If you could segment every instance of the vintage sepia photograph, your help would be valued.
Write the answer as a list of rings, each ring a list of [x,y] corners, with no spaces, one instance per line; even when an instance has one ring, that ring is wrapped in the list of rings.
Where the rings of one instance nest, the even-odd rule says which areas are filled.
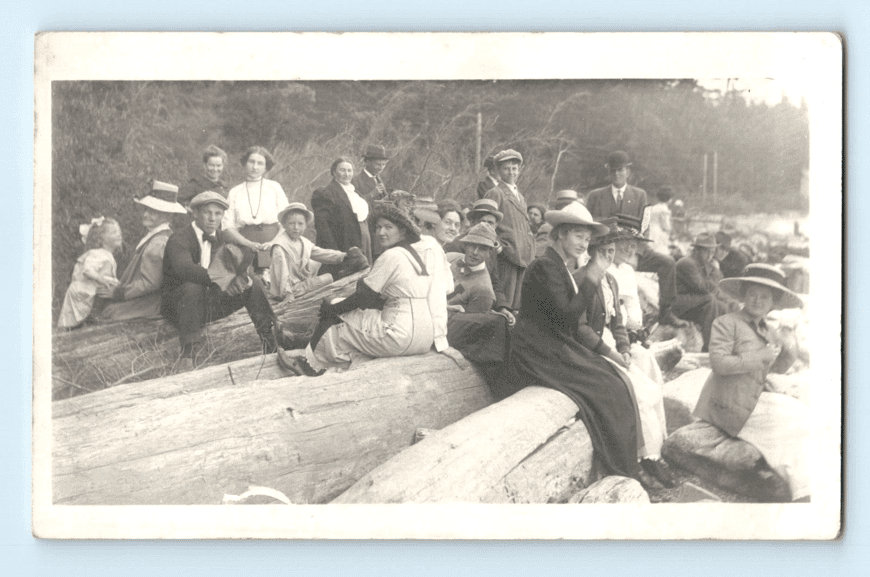
[[[842,498],[843,54],[839,37],[825,33],[463,34],[323,33],[41,33],[35,40],[33,527],[37,538],[835,539],[841,531]]]

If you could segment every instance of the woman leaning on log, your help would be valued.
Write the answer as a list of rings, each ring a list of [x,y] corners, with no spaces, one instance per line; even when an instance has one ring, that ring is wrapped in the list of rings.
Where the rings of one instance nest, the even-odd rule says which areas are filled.
[[[772,309],[802,308],[802,300],[785,286],[785,276],[774,266],[759,263],[747,265],[741,277],[721,280],[718,286],[726,293],[743,301],[742,310],[721,316],[713,321],[709,352],[712,371],[703,388],[693,415],[717,427],[729,435],[746,441],[758,448],[771,468],[787,481],[794,501],[809,501],[809,478],[806,462],[806,447],[808,412],[804,404],[790,396],[777,392],[767,378],[769,373],[784,373],[796,360],[796,343],[776,344],[773,331],[768,329],[764,318]]]
[[[510,365],[501,394],[509,394],[525,386],[537,385],[555,389],[570,397],[578,405],[578,418],[583,421],[590,435],[595,453],[604,473],[638,478],[638,441],[635,406],[627,377],[608,361],[582,344],[578,334],[580,318],[593,301],[608,264],[598,257],[586,267],[584,275],[576,282],[571,274],[593,236],[607,234],[609,229],[593,220],[587,209],[578,203],[573,203],[560,210],[546,212],[545,221],[552,225],[551,244],[542,256],[531,263],[525,274],[519,320],[514,331]]]
[[[257,252],[255,264],[260,269],[269,267],[269,251],[272,243],[281,230],[278,218],[279,213],[290,204],[280,183],[264,178],[274,165],[273,156],[262,146],[254,146],[247,149],[240,159],[246,173],[246,180],[230,190],[227,199],[229,206],[224,215],[221,228],[225,241]]]
[[[463,369],[468,363],[458,351],[448,345],[446,335],[446,296],[452,285],[450,277],[437,272],[437,255],[428,250],[419,253],[415,246],[420,240],[420,230],[412,217],[413,195],[396,191],[392,195],[393,201],[376,201],[372,216],[375,220],[377,238],[384,251],[375,262],[369,275],[359,281],[355,293],[343,301],[322,305],[320,321],[303,356],[294,358],[279,351],[278,360],[282,367],[299,375],[315,376],[331,367],[348,368],[357,358],[406,356],[426,353],[434,345],[437,351],[451,358]],[[436,246],[441,255],[444,260],[443,250]]]

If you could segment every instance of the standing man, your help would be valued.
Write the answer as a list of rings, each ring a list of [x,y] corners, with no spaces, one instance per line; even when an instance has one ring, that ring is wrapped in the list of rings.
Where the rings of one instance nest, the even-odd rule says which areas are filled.
[[[359,195],[369,203],[371,209],[374,201],[385,199],[390,190],[386,187],[381,175],[389,160],[383,146],[370,144],[366,149],[363,155],[364,169],[354,176],[351,182]]]
[[[622,214],[633,217],[642,221],[647,202],[647,195],[644,190],[628,184],[631,162],[627,153],[620,151],[614,151],[608,155],[606,165],[612,185],[591,191],[587,198],[587,207],[595,220],[608,218]],[[659,322],[664,325],[685,326],[685,323],[675,316],[671,310],[676,294],[676,279],[675,260],[669,256],[648,249],[642,254],[638,253],[638,272],[657,272],[659,285]]]
[[[507,307],[515,314],[519,309],[521,302],[521,289],[526,268],[535,256],[535,240],[528,222],[526,202],[516,185],[522,167],[523,159],[520,153],[509,148],[495,155],[494,161],[500,180],[498,186],[487,191],[484,198],[496,201],[503,218],[496,228],[503,247],[497,258],[499,279]]]
[[[700,233],[693,242],[691,254],[680,259],[676,266],[676,285],[677,295],[673,307],[674,314],[685,320],[700,324],[703,340],[703,352],[707,352],[710,340],[712,323],[720,314],[726,312],[715,296],[715,292],[722,275],[714,258],[718,246],[714,236],[709,233]]]
[[[478,199],[483,199],[488,191],[493,188],[498,186],[499,182],[500,182],[497,170],[494,163],[494,157],[490,155],[486,157],[483,164],[483,168],[487,171],[488,175],[478,184],[477,191]]]
[[[132,199],[141,206],[142,223],[147,232],[137,245],[133,257],[120,278],[119,285],[112,290],[98,289],[98,296],[102,297],[108,302],[98,316],[99,322],[113,322],[140,319],[160,318],[160,289],[162,285],[164,252],[168,239],[172,233],[169,224],[174,214],[187,214],[185,208],[177,201],[179,188],[174,185],[154,180],[149,193],[140,199]]]
[[[207,323],[227,316],[244,306],[255,326],[265,352],[275,352],[277,347],[275,335],[281,335],[280,328],[259,280],[244,274],[236,275],[223,291],[212,279],[209,273],[209,267],[223,243],[215,237],[229,203],[219,193],[208,191],[196,195],[190,203],[194,221],[188,226],[172,234],[167,241],[163,265],[161,314],[178,329],[181,345],[181,362],[184,368],[196,367],[198,359],[205,351],[202,330]],[[287,348],[292,348],[292,344],[281,342]]]

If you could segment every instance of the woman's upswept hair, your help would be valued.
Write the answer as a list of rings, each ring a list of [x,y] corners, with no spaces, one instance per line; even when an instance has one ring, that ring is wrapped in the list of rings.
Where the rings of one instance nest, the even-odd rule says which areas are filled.
[[[353,162],[349,157],[345,156],[340,156],[333,162],[330,168],[330,173],[334,178],[335,172],[339,164],[344,163],[349,163],[355,170],[355,166]]]
[[[225,167],[228,163],[228,158],[226,152],[220,148],[214,145],[210,144],[205,149],[202,156],[203,164],[207,163],[210,158],[215,157],[220,157],[222,160]],[[245,159],[244,164],[247,159]]]
[[[442,219],[443,219],[446,214],[450,212],[456,212],[460,219],[461,220],[463,216],[462,208],[458,202],[452,199],[443,199],[437,203],[437,212]]]
[[[265,147],[259,146],[252,146],[245,151],[241,157],[241,165],[245,166],[249,158],[253,154],[258,154],[264,157],[266,164],[266,172],[270,171],[275,164],[274,159],[270,152]]]

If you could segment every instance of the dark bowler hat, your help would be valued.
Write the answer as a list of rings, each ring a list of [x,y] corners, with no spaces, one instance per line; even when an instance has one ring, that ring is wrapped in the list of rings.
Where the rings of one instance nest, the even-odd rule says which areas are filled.
[[[366,160],[370,159],[375,160],[389,160],[386,154],[385,147],[378,145],[373,144],[369,144],[366,148],[363,154],[363,158]]]
[[[148,194],[140,198],[134,198],[133,201],[158,212],[180,214],[186,214],[184,207],[177,202],[179,188],[174,185],[155,180],[152,180],[150,186],[151,189]]]
[[[194,196],[190,203],[191,209],[195,209],[201,206],[209,204],[216,204],[222,207],[223,210],[228,209],[229,205],[224,197],[218,193],[211,191],[205,191]]]
[[[608,154],[606,165],[610,170],[616,170],[625,166],[629,166],[632,164],[627,153],[623,151],[615,151]]]
[[[803,308],[803,300],[785,286],[785,275],[776,267],[762,263],[748,264],[744,269],[741,277],[725,279],[721,280],[718,286],[729,295],[742,300],[741,287],[744,283],[761,285],[772,288],[775,294],[779,295],[774,307],[775,309],[792,308]]]

